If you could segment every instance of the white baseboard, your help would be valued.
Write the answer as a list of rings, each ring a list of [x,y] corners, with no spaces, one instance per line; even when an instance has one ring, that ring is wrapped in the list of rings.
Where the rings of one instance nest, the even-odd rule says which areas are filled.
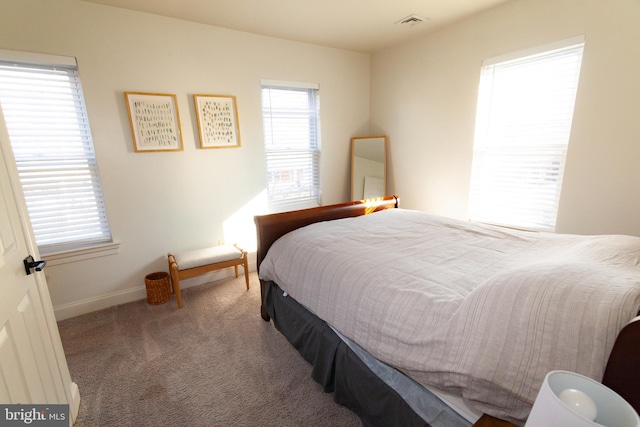
[[[57,321],[58,321],[107,308],[116,305],[134,301],[146,298],[146,288],[143,286],[98,296],[65,304],[54,307],[54,311]]]
[[[146,299],[146,286],[139,286],[134,288],[102,295],[73,302],[53,307],[56,319],[58,321],[100,310],[116,305],[122,304],[142,299]],[[235,277],[234,269],[229,268],[222,270],[213,272],[189,279],[181,280],[181,289],[197,286],[219,280]],[[249,263],[249,272],[257,270],[255,264]],[[239,276],[243,274],[242,268],[239,268]]]

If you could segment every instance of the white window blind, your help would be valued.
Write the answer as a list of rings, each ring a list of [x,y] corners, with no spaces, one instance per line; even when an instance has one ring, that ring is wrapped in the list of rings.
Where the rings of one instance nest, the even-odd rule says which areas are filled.
[[[286,86],[262,82],[262,101],[268,201],[270,211],[274,212],[316,206],[320,204],[320,175],[319,171],[320,153],[319,116],[319,100],[317,86],[293,85]]]
[[[80,79],[75,65],[49,65],[0,60],[0,103],[7,126],[15,159],[29,214],[38,246],[45,253],[68,249],[75,249],[91,244],[111,241],[111,235],[107,219]]]
[[[471,183],[469,218],[473,220],[528,229],[553,231],[555,227],[557,212],[584,45],[583,36],[548,46],[538,48],[536,52],[495,59],[483,62],[480,82]]]

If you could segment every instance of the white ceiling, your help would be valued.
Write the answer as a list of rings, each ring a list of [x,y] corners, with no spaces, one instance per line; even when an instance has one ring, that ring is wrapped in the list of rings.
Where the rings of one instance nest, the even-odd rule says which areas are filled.
[[[82,0],[89,2],[144,12],[268,36],[367,53],[372,53],[386,47],[427,33],[508,0]],[[427,20],[421,23],[400,25],[395,23],[411,15],[416,15]]]

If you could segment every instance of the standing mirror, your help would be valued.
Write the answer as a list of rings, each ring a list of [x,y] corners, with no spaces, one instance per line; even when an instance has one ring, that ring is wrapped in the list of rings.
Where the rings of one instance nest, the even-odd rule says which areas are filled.
[[[352,155],[351,196],[351,200],[357,200],[382,197],[386,196],[386,136],[376,136],[372,137],[355,137],[351,140]]]

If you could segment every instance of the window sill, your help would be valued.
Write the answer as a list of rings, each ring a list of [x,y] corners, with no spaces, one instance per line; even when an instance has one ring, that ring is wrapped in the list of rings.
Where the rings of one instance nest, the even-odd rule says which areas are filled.
[[[108,243],[96,245],[79,249],[56,252],[45,254],[41,254],[42,258],[47,261],[47,266],[53,266],[96,258],[118,254],[120,242],[111,242]]]

